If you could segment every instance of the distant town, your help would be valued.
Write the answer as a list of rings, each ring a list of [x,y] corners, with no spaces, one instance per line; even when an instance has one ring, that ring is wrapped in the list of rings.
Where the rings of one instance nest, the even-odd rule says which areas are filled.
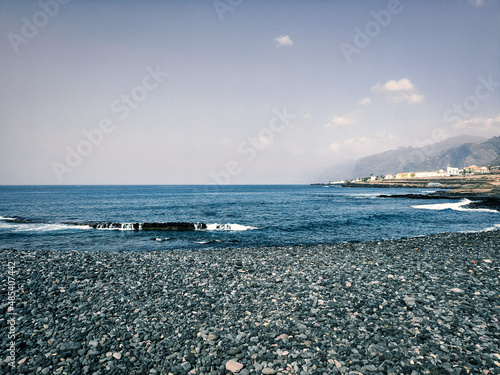
[[[368,182],[385,180],[404,179],[404,180],[418,178],[418,179],[427,178],[432,178],[455,177],[475,175],[482,175],[497,171],[500,171],[500,166],[490,167],[492,166],[480,166],[473,165],[461,169],[453,167],[449,167],[445,170],[441,169],[437,171],[409,172],[401,172],[394,174],[388,174],[380,176],[376,176],[372,175],[368,177],[360,177],[352,180],[330,181],[329,184],[342,184],[352,182],[356,183],[361,182]]]
[[[403,179],[426,178],[437,178],[472,175],[483,174],[487,174],[494,171],[500,171],[500,167],[494,167],[484,166],[480,167],[472,164],[471,166],[461,169],[453,167],[449,167],[445,170],[441,169],[437,171],[413,172],[401,172],[393,175],[389,174],[381,176],[374,176],[372,175],[368,177],[358,178],[351,180],[337,181],[339,182],[331,181],[330,184],[350,182],[367,182],[381,180]]]

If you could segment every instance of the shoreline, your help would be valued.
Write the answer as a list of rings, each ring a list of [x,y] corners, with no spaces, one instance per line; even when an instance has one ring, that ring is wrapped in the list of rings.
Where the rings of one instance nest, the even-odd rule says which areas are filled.
[[[330,185],[326,184],[320,186],[340,186],[346,188],[375,188],[380,189],[387,188],[432,189],[430,190],[441,189],[443,190],[426,193],[388,194],[381,194],[376,197],[380,198],[422,199],[434,200],[435,199],[447,199],[456,200],[467,199],[471,201],[466,207],[470,209],[488,209],[500,212],[500,187],[496,185],[481,186],[471,187],[467,184],[459,185],[454,185],[428,186],[428,182],[405,180],[399,182],[375,183],[354,183],[334,184]]]
[[[162,374],[232,374],[226,368],[236,362],[243,366],[239,374],[261,374],[412,373],[483,373],[500,371],[499,243],[500,230],[474,233],[449,233],[394,240],[327,245],[209,250],[158,251],[146,253],[132,252],[75,252],[2,250],[3,260],[15,263],[16,303],[16,368],[12,373],[61,374],[65,373]],[[7,327],[6,316],[7,306],[4,302],[0,327],[5,351]],[[10,373],[4,358],[0,362],[0,373]],[[6,281],[8,271],[4,267],[1,280]]]

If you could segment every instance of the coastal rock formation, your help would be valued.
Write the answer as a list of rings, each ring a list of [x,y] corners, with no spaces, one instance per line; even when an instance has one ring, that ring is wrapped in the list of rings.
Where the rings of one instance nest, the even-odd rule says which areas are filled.
[[[138,230],[161,231],[191,231],[203,229],[207,229],[207,225],[204,223],[175,222],[159,223],[121,223],[105,222],[103,223],[93,223],[88,225],[95,229],[119,229]]]

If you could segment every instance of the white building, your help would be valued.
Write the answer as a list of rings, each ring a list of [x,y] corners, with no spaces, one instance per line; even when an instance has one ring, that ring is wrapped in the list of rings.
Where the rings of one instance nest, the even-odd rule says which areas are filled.
[[[459,175],[459,168],[447,167],[447,175],[450,176],[455,176]]]
[[[442,170],[430,172],[416,172],[414,173],[414,177],[419,178],[439,177],[444,177],[448,175],[445,171],[441,169]]]

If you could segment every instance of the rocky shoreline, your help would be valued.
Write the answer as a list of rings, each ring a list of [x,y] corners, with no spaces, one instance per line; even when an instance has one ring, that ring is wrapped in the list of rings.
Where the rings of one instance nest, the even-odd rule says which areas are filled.
[[[499,255],[500,231],[447,234],[390,241],[328,245],[199,251],[123,252],[74,252],[3,250],[1,321],[2,352],[0,374],[211,374],[496,374],[500,373],[500,274]],[[15,368],[7,364],[12,326],[15,331]],[[15,291],[15,306],[8,303],[8,290]],[[7,280],[14,280],[13,288],[9,289]]]

